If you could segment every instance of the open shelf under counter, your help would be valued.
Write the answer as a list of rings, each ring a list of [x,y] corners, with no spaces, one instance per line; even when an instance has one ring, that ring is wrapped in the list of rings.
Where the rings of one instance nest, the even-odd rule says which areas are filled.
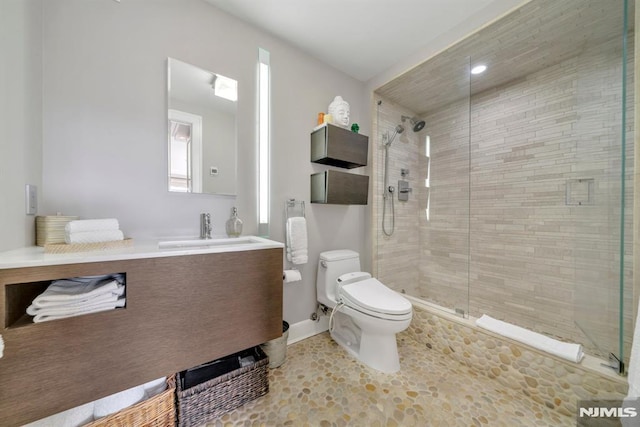
[[[274,339],[282,335],[282,244],[273,242],[255,250],[209,251],[200,250],[170,251],[134,249],[130,253],[90,254],[85,258],[72,254],[46,256],[36,253],[20,261],[0,253],[0,318],[3,322],[4,355],[0,362],[0,426],[22,425],[132,387]],[[126,273],[126,309],[118,309],[40,323],[31,323],[31,317],[24,315],[26,308],[53,280],[81,276],[106,275],[115,272]]]

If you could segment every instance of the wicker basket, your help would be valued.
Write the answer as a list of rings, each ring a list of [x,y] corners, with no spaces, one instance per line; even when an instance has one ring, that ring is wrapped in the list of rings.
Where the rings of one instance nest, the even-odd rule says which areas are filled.
[[[176,425],[176,409],[175,405],[176,375],[167,378],[167,389],[161,393],[130,407],[124,409],[114,414],[104,417],[85,425],[85,427],[164,427]]]
[[[218,418],[250,401],[254,400],[268,393],[269,389],[268,370],[269,359],[258,346],[249,350],[257,357],[255,363],[232,371],[187,389],[183,391],[181,377],[177,381],[178,426],[183,427],[199,426]]]

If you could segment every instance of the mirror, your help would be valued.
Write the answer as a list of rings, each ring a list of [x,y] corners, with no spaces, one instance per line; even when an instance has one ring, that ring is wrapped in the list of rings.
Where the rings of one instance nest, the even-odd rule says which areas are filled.
[[[174,192],[201,193],[224,195],[236,195],[237,154],[236,137],[237,81],[229,78],[194,66],[169,57],[168,67],[168,190]]]

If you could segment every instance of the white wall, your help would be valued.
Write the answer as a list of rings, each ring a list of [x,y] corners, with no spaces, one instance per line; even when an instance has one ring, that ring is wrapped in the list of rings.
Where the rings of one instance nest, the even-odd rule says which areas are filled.
[[[247,234],[256,233],[256,75],[258,47],[270,50],[272,71],[272,126],[271,239],[284,241],[284,201],[288,196],[306,200],[310,244],[309,263],[301,268],[304,279],[302,283],[285,285],[284,318],[291,323],[306,319],[315,308],[315,280],[317,257],[322,250],[348,248],[363,251],[367,232],[366,207],[321,206],[309,204],[309,175],[325,167],[309,163],[309,133],[315,125],[317,112],[324,111],[335,95],[341,95],[351,103],[351,120],[361,123],[361,133],[368,132],[368,113],[363,101],[364,85],[286,44],[235,19],[200,0],[113,1],[58,0],[43,2],[44,12],[44,108],[43,215],[58,212],[86,217],[117,217],[126,235],[138,239],[161,236],[196,235],[199,230],[199,212],[211,212],[215,234],[222,234],[232,206],[237,206]],[[172,57],[239,80],[238,138],[239,142],[239,198],[168,193],[166,189],[166,57]]]
[[[0,251],[35,244],[34,216],[25,215],[25,184],[37,185],[42,191],[42,156],[41,141],[42,119],[42,69],[41,65],[42,45],[41,27],[42,21],[40,0],[1,0],[0,5],[0,52],[3,58],[0,62],[0,127],[2,134],[0,141]]]

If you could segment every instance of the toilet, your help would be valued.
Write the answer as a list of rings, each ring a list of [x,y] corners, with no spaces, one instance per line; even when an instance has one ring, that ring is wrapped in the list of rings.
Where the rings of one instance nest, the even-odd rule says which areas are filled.
[[[406,329],[410,324],[412,317],[412,304],[398,293],[390,289],[366,272],[361,272],[359,254],[351,250],[334,250],[320,253],[317,277],[317,298],[319,303],[333,309],[330,320],[330,332],[332,339],[363,363],[377,370],[387,373],[397,372],[400,368],[396,339],[396,334]]]

